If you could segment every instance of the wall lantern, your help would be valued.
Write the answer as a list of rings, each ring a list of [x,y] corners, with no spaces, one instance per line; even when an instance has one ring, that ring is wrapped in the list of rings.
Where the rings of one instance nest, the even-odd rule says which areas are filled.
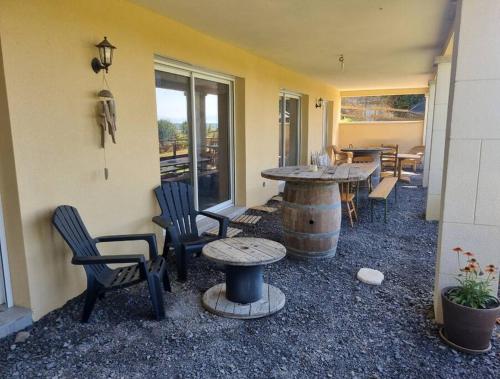
[[[323,100],[320,96],[320,98],[316,100],[315,107],[318,108],[322,108],[323,104]]]
[[[111,44],[107,39],[107,37],[104,37],[104,40],[99,43],[96,46],[99,52],[99,58],[93,58],[91,62],[92,69],[96,73],[105,68],[106,74],[108,71],[108,67],[111,66],[113,57],[113,51],[117,48]]]

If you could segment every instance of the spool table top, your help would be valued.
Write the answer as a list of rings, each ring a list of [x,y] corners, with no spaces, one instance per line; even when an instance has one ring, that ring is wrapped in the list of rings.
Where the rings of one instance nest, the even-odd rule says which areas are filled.
[[[203,247],[202,254],[211,260],[220,263],[233,266],[253,266],[270,264],[279,260],[286,256],[286,250],[284,246],[277,242],[261,238],[241,237],[222,239],[211,242]]]
[[[268,169],[261,172],[261,176],[268,179],[290,181],[296,182],[321,183],[348,182],[365,180],[378,168],[378,163],[374,162],[368,163],[354,163],[342,164],[338,166],[319,167],[316,172],[309,166],[290,166]]]

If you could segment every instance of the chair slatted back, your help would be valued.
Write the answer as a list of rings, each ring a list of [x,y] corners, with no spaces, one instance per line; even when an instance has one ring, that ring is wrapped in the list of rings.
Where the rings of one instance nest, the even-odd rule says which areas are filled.
[[[99,256],[100,254],[97,248],[95,240],[90,236],[76,208],[66,205],[56,207],[52,220],[53,224],[62,236],[71,249],[74,255],[78,257],[87,256]],[[84,267],[87,273],[93,275],[97,278],[110,270],[105,264],[97,264],[95,265],[85,265]]]
[[[197,213],[194,206],[193,193],[192,186],[181,182],[166,182],[154,190],[156,196],[162,212],[162,216],[173,224],[180,236],[194,236],[198,237],[198,231],[196,221],[196,217]]]

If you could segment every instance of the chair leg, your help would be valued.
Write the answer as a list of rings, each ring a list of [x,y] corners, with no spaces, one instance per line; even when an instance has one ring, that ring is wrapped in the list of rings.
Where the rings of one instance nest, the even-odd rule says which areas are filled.
[[[169,250],[169,245],[166,240],[167,239],[165,239],[163,247],[163,251],[162,255],[165,260],[167,259],[168,252]]]
[[[156,319],[159,320],[164,319],[165,315],[163,300],[161,289],[160,280],[158,275],[149,274],[147,278],[148,286],[150,294],[154,314]]]
[[[354,216],[355,221],[358,221],[358,217],[357,210],[356,211],[357,206],[355,206],[354,202],[352,205]]]
[[[175,250],[176,258],[177,276],[177,280],[182,282],[187,280],[187,255],[185,251],[182,247],[177,247]]]
[[[98,288],[94,281],[88,281],[87,289],[86,292],[86,296],[83,310],[82,319],[82,323],[87,323],[89,319],[97,299],[98,295]]]
[[[352,215],[352,211],[350,203],[352,202],[348,201],[346,202],[346,206],[350,222],[352,228],[354,226],[353,221]]]
[[[172,292],[172,291],[169,278],[168,276],[168,272],[166,267],[165,267],[162,279],[163,285],[164,292],[165,291]],[[166,265],[166,262],[165,263]]]

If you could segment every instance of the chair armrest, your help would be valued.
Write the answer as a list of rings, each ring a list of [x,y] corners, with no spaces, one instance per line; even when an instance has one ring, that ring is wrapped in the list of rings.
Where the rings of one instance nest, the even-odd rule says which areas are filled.
[[[218,236],[222,238],[225,238],[227,233],[227,229],[229,225],[229,218],[225,216],[210,212],[206,211],[201,211],[197,214],[201,215],[217,220],[219,223],[219,231]]]
[[[142,240],[147,242],[149,247],[149,255],[151,260],[158,257],[156,238],[156,235],[152,233],[145,234],[139,234],[121,235],[117,235],[103,236],[95,238],[96,243],[111,242],[133,241]]]
[[[101,264],[129,263],[144,263],[145,259],[144,255],[136,254],[130,255],[119,255],[97,256],[89,256],[73,257],[72,262],[73,264],[78,265]]]
[[[172,222],[169,221],[165,218],[161,216],[156,216],[152,218],[152,220],[153,222],[158,225],[164,229],[168,229],[169,227],[173,226]]]
[[[211,212],[207,211],[199,211],[198,214],[201,215],[214,219],[220,222],[226,219],[229,220],[229,218],[225,216]]]
[[[152,218],[153,222],[161,227],[166,230],[167,235],[171,238],[170,239],[174,245],[179,245],[180,241],[179,236],[177,230],[172,222],[161,216],[156,216]]]

